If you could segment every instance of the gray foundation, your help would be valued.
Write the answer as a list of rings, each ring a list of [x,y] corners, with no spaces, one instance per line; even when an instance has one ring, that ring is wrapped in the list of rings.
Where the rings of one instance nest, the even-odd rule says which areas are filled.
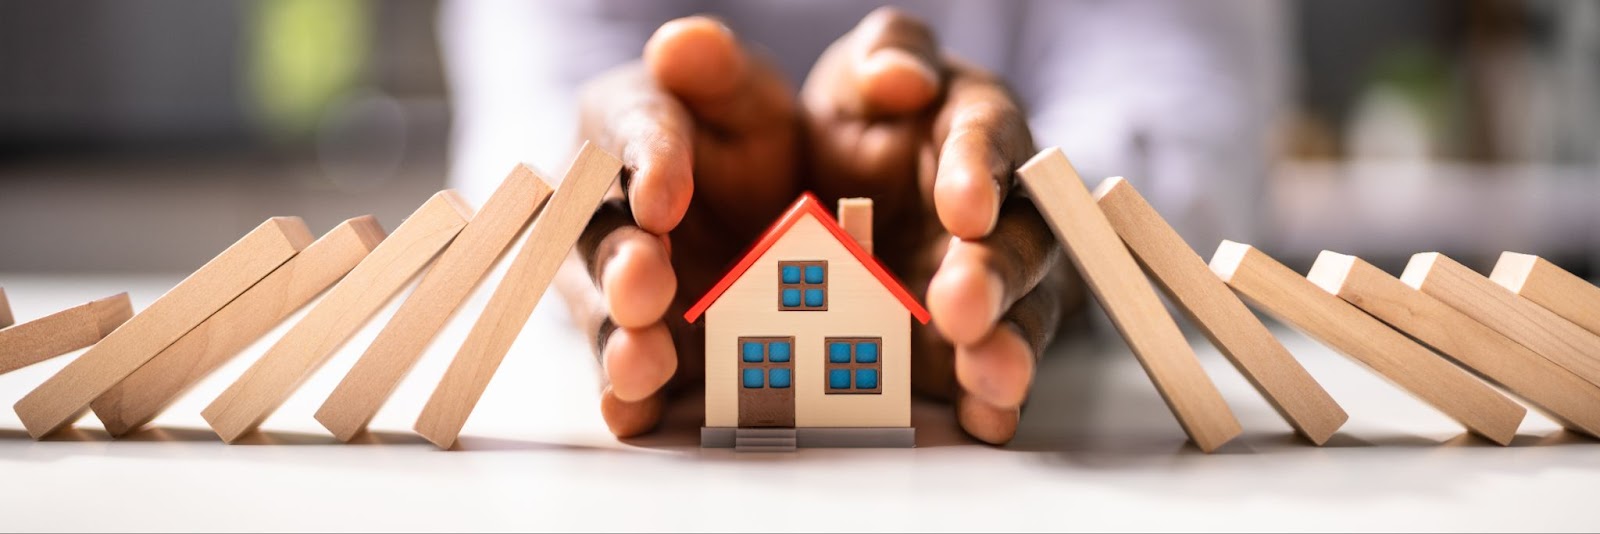
[[[762,451],[779,451],[800,448],[911,448],[915,446],[915,429],[910,427],[870,427],[864,428],[846,427],[763,428],[701,427],[701,446],[708,448],[735,448],[739,450]]]

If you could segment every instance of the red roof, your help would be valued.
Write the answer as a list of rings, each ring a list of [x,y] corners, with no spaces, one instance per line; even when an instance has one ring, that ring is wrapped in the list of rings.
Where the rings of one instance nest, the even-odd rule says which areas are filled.
[[[930,320],[929,312],[911,296],[902,283],[884,268],[877,258],[863,249],[837,222],[822,206],[819,200],[811,193],[805,192],[774,224],[739,261],[734,267],[685,313],[684,318],[692,324],[729,288],[804,215],[809,214],[815,218],[923,325]]]

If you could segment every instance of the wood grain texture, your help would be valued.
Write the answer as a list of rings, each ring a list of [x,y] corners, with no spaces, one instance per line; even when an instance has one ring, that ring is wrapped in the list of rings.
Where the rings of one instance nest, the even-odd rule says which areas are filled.
[[[580,150],[558,188],[532,225],[523,245],[426,404],[415,425],[415,431],[442,449],[452,447],[467,419],[551,281],[556,271],[599,206],[606,191],[616,179],[622,162],[587,141]]]
[[[69,308],[22,324],[0,329],[0,375],[95,344],[132,317],[131,301],[125,292],[116,295]]]
[[[5,328],[14,325],[14,316],[10,307],[4,288],[0,288],[0,328]]]
[[[1380,375],[1462,424],[1471,431],[1503,445],[1510,442],[1526,413],[1525,409],[1459,368],[1352,305],[1326,291],[1249,245],[1224,240],[1211,260],[1210,267],[1240,294],[1263,310],[1331,348],[1367,366]]]
[[[32,437],[38,439],[69,425],[84,414],[92,401],[134,372],[154,356],[293,256],[312,241],[312,236],[302,220],[296,217],[277,217],[268,220],[200,268],[18,402],[14,408]]]
[[[1600,389],[1506,337],[1436,299],[1408,286],[1404,282],[1355,257],[1324,250],[1307,276],[1315,284],[1453,359],[1458,363],[1497,383],[1571,430],[1600,438]]]
[[[202,412],[202,416],[225,442],[231,443],[254,430],[269,416],[356,331],[464,228],[472,210],[453,190],[445,190],[434,195],[412,214],[371,252],[271,348]]]
[[[1203,451],[1212,452],[1241,433],[1240,425],[1201,365],[1174,321],[1082,181],[1076,170],[1058,148],[1049,148],[1035,156],[1017,170],[1023,184],[1030,190],[1034,201],[1100,303],[1130,347],[1189,437]]]
[[[1510,291],[1572,322],[1594,334],[1600,335],[1600,288],[1538,256],[1509,252],[1504,252],[1491,273],[1490,279]]]
[[[132,374],[91,403],[91,408],[111,435],[120,437],[147,424],[193,386],[243,350],[345,275],[384,238],[384,231],[373,217],[365,216],[344,221],[161,352]]]
[[[1572,372],[1592,384],[1600,386],[1600,337],[1532,302],[1517,295],[1444,255],[1436,253],[1421,253],[1413,256],[1401,277],[1406,284],[1432,296]]]
[[[1294,358],[1230,289],[1207,266],[1205,262],[1128,182],[1117,176],[1104,181],[1095,191],[1097,202],[1118,234],[1146,271],[1165,293],[1296,431],[1313,443],[1322,445],[1347,421],[1348,415],[1326,391]]]
[[[316,413],[316,419],[340,440],[348,441],[363,431],[415,364],[435,336],[537,211],[542,208],[552,191],[536,171],[525,165],[518,165],[422,278],[417,287]]]

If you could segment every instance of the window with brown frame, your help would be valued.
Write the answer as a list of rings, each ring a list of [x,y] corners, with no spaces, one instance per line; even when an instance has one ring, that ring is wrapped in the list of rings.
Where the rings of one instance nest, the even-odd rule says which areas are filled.
[[[779,285],[779,310],[784,311],[826,311],[828,307],[828,265],[826,261],[780,261],[778,265]]]
[[[824,348],[826,352],[825,367],[826,394],[880,394],[882,390],[882,337],[831,337],[825,339]]]

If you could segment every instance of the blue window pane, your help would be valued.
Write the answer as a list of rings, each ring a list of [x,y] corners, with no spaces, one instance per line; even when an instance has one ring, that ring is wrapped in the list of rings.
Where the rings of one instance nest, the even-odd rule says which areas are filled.
[[[781,303],[783,307],[799,307],[801,304],[801,292],[797,289],[783,289],[781,292]]]
[[[786,362],[790,361],[791,348],[789,342],[783,341],[774,341],[769,346],[769,360],[772,362]]]
[[[846,369],[834,369],[829,371],[829,389],[848,389],[850,386],[850,372]]]
[[[824,270],[823,266],[815,265],[805,267],[805,282],[809,284],[819,284],[825,282]]]
[[[850,345],[847,343],[837,342],[829,343],[829,361],[832,363],[850,363]]]
[[[800,283],[801,277],[801,269],[797,266],[790,265],[781,267],[781,282],[787,284],[795,284]]]
[[[755,368],[748,368],[743,370],[742,375],[742,383],[744,388],[761,388],[763,385],[763,373],[761,369]]]
[[[878,374],[876,369],[856,369],[856,389],[874,389],[878,387]]]
[[[805,305],[808,307],[822,307],[825,301],[824,296],[824,291],[821,289],[807,289],[805,292]]]
[[[771,369],[769,372],[769,385],[773,388],[790,388],[791,372],[789,369]]]
[[[747,362],[756,363],[761,362],[763,358],[762,349],[762,344],[757,342],[743,342],[741,350],[742,356],[742,361]]]
[[[878,344],[875,342],[861,342],[856,345],[856,363],[876,363],[878,359]]]

